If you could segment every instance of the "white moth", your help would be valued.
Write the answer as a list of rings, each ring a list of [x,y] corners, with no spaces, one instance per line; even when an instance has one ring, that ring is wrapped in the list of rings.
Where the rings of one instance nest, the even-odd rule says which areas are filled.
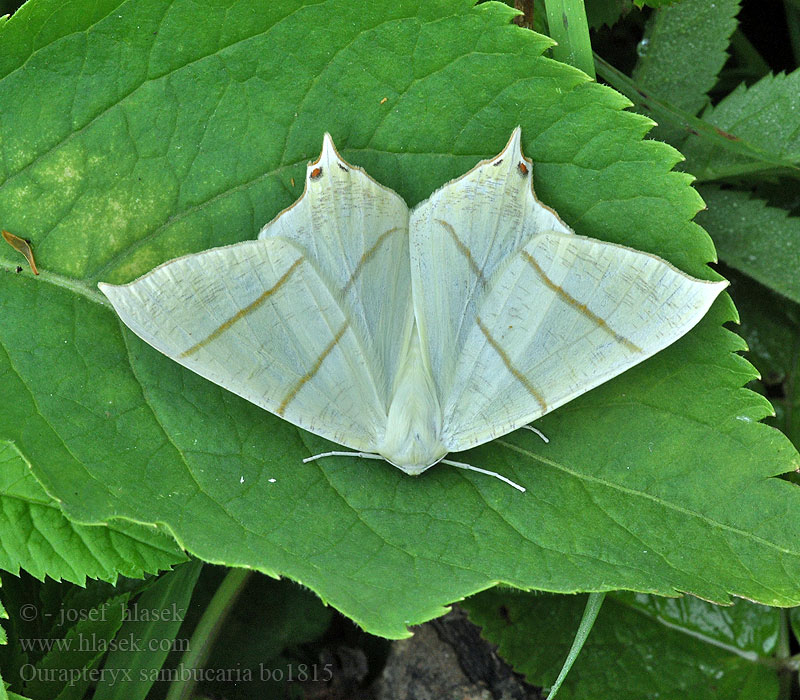
[[[555,212],[536,199],[531,182],[531,162],[522,156],[518,127],[503,151],[437,191],[412,210],[392,191],[341,159],[327,133],[319,159],[308,166],[304,195],[262,229],[257,239],[178,258],[123,286],[99,285],[124,323],[144,341],[194,372],[306,430],[357,451],[347,454],[382,459],[415,476],[441,461],[496,476],[524,491],[500,474],[443,459],[447,453],[470,449],[521,427],[634,366],[677,340],[695,326],[727,283],[694,279],[654,255],[576,235]]]

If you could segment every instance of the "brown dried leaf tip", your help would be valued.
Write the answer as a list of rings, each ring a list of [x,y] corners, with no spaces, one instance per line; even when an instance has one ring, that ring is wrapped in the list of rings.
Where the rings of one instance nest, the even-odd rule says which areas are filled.
[[[15,235],[5,230],[2,230],[2,235],[6,242],[25,257],[35,275],[39,274],[35,264],[33,253],[30,245],[26,240]]]

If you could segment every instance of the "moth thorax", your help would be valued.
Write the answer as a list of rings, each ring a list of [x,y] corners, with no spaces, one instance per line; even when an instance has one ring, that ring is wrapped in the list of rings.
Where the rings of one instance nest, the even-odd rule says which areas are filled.
[[[437,463],[446,455],[447,450],[441,442],[441,412],[432,376],[423,361],[418,335],[415,328],[409,349],[399,368],[394,394],[389,408],[386,431],[382,443],[377,450],[382,457],[408,474],[416,475]]]

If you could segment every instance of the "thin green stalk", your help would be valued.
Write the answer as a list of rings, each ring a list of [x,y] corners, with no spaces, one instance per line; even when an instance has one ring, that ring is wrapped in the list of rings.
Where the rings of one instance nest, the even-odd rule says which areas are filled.
[[[179,674],[187,680],[176,680],[170,686],[165,700],[188,700],[192,699],[197,680],[196,669],[202,669],[207,659],[225,620],[231,611],[238,596],[244,588],[253,571],[240,568],[232,568],[220,585],[198,623],[190,639],[187,651],[183,656],[180,663],[181,668],[189,673]]]
[[[781,661],[788,659],[790,655],[790,645],[789,632],[790,628],[789,611],[786,609],[780,609],[780,616],[779,636],[776,649],[776,658]],[[792,693],[792,684],[794,675],[789,667],[785,666],[779,670],[778,676],[779,682],[778,700],[790,700]]]
[[[657,119],[682,128],[688,133],[704,139],[719,148],[752,158],[752,162],[733,166],[730,172],[719,171],[710,173],[694,172],[698,182],[758,172],[780,172],[784,168],[796,177],[800,169],[794,163],[756,148],[737,136],[726,132],[703,120],[693,116],[668,103],[660,101],[657,97],[644,91],[630,78],[612,66],[595,53],[595,59],[599,76],[630,99],[635,105],[643,107]]]
[[[582,618],[571,647],[560,673],[550,690],[546,700],[553,700],[572,666],[577,658],[586,641],[604,601],[606,592],[589,594]]]
[[[558,44],[552,50],[553,58],[578,68],[595,79],[595,70],[587,18],[583,0],[546,0],[545,7],[550,35]]]

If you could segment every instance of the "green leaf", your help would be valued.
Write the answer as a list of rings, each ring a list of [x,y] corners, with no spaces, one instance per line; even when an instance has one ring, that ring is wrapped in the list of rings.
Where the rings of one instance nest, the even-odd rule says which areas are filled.
[[[750,385],[770,398],[776,415],[767,421],[779,429],[796,445],[800,443],[800,342],[800,306],[789,301],[748,278],[730,269],[729,274],[732,284],[732,294],[737,300],[737,306],[741,316],[741,332],[748,345],[747,357],[761,373],[761,380]]]
[[[701,142],[710,148],[719,148],[750,162],[750,169],[754,171],[770,169],[787,169],[795,175],[799,169],[791,161],[787,161],[761,150],[744,140],[726,132],[689,113],[661,100],[655,95],[644,91],[627,76],[595,54],[595,61],[598,73],[605,81],[624,94],[637,106],[649,112],[671,131],[670,137],[679,142],[684,134],[692,134]]]
[[[774,157],[798,165],[800,161],[800,69],[788,74],[768,75],[750,87],[742,84],[714,107],[709,107],[703,114],[703,119],[715,127],[731,133]],[[709,180],[755,174],[764,170],[743,157],[694,137],[686,140],[682,149],[687,158],[686,168],[701,180]]]
[[[101,525],[83,525],[71,522],[61,511],[57,502],[46,493],[30,470],[30,466],[13,444],[0,439],[0,568],[16,573],[22,568],[40,579],[46,575],[56,580],[65,580],[81,584],[89,577],[114,582],[119,574],[135,577],[167,568],[186,558],[171,538],[152,527],[119,520]]]
[[[585,8],[589,25],[593,28],[598,29],[605,25],[611,26],[617,22],[620,18],[630,12],[633,6],[633,0],[592,0],[586,3]]]
[[[34,700],[78,700],[83,697],[91,682],[96,681],[100,674],[95,667],[99,661],[108,651],[121,625],[129,594],[125,593],[104,601],[97,607],[81,611],[87,615],[71,625],[61,639],[31,639],[30,642],[54,642],[41,659],[22,670],[25,683],[25,694]]]
[[[49,578],[41,583],[26,573],[20,577],[6,576],[2,591],[6,607],[13,612],[8,624],[10,644],[6,647],[0,647],[0,662],[4,675],[14,689],[20,692],[30,682],[37,690],[37,697],[54,697],[62,690],[65,683],[75,682],[65,692],[75,692],[75,688],[83,687],[86,674],[80,670],[88,659],[93,666],[106,649],[108,627],[107,623],[123,614],[117,609],[122,605],[134,586],[144,586],[143,582],[124,578],[115,586],[95,580],[87,581],[86,587],[56,582]],[[97,635],[97,640],[91,637],[92,633]]]
[[[768,666],[776,649],[780,611],[740,601],[731,607],[718,607],[693,598],[661,599],[646,595],[612,595],[607,597],[584,648],[558,694],[559,700],[592,700],[603,697],[627,700],[655,697],[665,700],[738,700],[744,697],[773,698],[777,695],[778,675]],[[535,685],[548,687],[555,678],[583,613],[586,597],[521,594],[497,589],[477,595],[461,604],[468,610],[471,620],[482,627],[482,636],[498,646],[500,655]]]
[[[15,678],[17,678],[21,666],[29,661],[27,653],[21,650],[16,643],[19,636],[17,628],[19,615],[24,602],[9,595],[9,578],[12,592],[17,577],[9,576],[4,576],[0,590],[3,600],[0,606],[0,619],[5,621],[0,628],[0,671],[2,671],[3,679],[2,683],[7,687],[11,687]],[[19,613],[12,618],[7,614],[6,608]]]
[[[174,570],[163,575],[127,609],[123,623],[116,635],[116,646],[112,648],[103,664],[92,700],[134,700],[146,698],[171,648],[181,649],[185,640],[175,640],[185,616],[198,577],[203,564],[195,560],[182,564]]]
[[[774,291],[800,303],[800,219],[789,216],[786,210],[768,206],[765,201],[754,198],[746,192],[707,185],[699,189],[708,209],[699,213],[696,220],[708,230],[715,242],[721,260],[753,278]]]
[[[638,47],[639,58],[632,77],[644,91],[656,95],[658,99],[695,116],[708,102],[707,94],[716,82],[718,74],[727,59],[727,49],[731,35],[736,28],[736,16],[739,10],[739,0],[685,0],[677,4],[662,8],[653,13],[648,23],[645,35]],[[652,131],[651,137],[668,141],[676,146],[685,134],[674,126],[661,125]]]
[[[792,630],[795,638],[800,639],[800,608],[795,607],[789,611],[789,618]]]
[[[5,629],[0,625],[0,644],[4,645],[7,644],[7,637]],[[0,600],[0,620],[8,619],[8,615]]]
[[[223,626],[225,620],[233,609],[235,602],[252,576],[252,572],[242,568],[230,568],[227,572],[194,628],[181,657],[180,668],[189,670],[188,674],[181,673],[171,684],[168,698],[194,698],[196,685],[200,679],[193,671],[206,667],[211,648]]]
[[[293,686],[301,685],[299,675],[316,676],[317,681],[330,675],[325,668],[324,659],[318,656],[319,646],[308,644],[323,636],[331,624],[334,612],[306,589],[288,581],[278,581],[263,577],[253,577],[249,581],[214,645],[212,653],[205,667],[211,668],[235,669],[253,679],[247,697],[262,700],[287,698]],[[227,685],[224,681],[204,683],[200,688],[210,695],[225,695]]]
[[[0,698],[6,697],[9,700],[30,700],[23,696],[13,692],[9,692],[4,697],[1,693],[5,691],[0,691]]]
[[[6,691],[0,689],[0,699],[4,698],[8,698],[8,700],[28,700],[30,699],[16,693],[9,692],[5,695],[2,694]],[[0,679],[0,682],[2,682],[2,679]]]
[[[653,8],[661,8],[678,4],[688,1],[686,0],[633,0],[635,6],[642,8],[646,6]]]
[[[743,342],[721,326],[736,314],[724,296],[692,333],[661,354],[537,422],[551,444],[523,430],[458,457],[499,471],[530,489],[524,495],[493,479],[440,466],[415,479],[386,464],[341,457],[303,465],[302,458],[332,447],[172,363],[124,329],[95,289],[96,281],[124,282],[177,255],[248,239],[301,193],[305,163],[318,155],[324,130],[330,130],[343,155],[414,204],[504,145],[512,128],[520,123],[537,193],[579,233],[656,253],[695,276],[714,277],[705,263],[715,257],[710,239],[690,220],[702,204],[685,174],[669,171],[680,156],[666,144],[641,140],[651,121],[623,110],[628,100],[572,68],[541,57],[551,40],[509,24],[514,11],[501,4],[444,0],[371,3],[240,0],[200,6],[190,0],[92,3],[31,0],[0,29],[0,101],[16,106],[0,123],[6,170],[0,189],[0,219],[7,230],[31,239],[42,275],[16,274],[14,251],[0,249],[0,380],[9,399],[0,409],[0,436],[15,442],[37,476],[73,521],[102,523],[113,517],[164,525],[186,549],[202,559],[294,578],[375,634],[399,638],[414,624],[444,613],[446,604],[498,583],[555,591],[630,589],[664,593],[688,590],[710,600],[727,601],[730,593],[781,606],[800,603],[800,495],[794,485],[771,478],[800,464],[796,450],[776,431],[756,422],[772,411],[766,399],[740,388],[756,374],[736,353]]]

